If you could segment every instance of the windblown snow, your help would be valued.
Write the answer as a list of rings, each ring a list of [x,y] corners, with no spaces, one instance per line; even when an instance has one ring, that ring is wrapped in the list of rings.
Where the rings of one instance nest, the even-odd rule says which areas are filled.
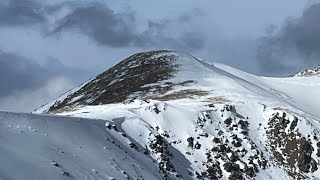
[[[38,109],[31,114],[0,113],[0,139],[1,143],[0,150],[1,158],[0,179],[59,179],[67,178],[80,179],[313,179],[320,178],[319,164],[320,160],[320,112],[320,76],[277,78],[261,77],[249,74],[219,63],[210,63],[184,53],[169,51],[151,51],[133,55],[89,81]],[[35,115],[44,113],[50,115]]]

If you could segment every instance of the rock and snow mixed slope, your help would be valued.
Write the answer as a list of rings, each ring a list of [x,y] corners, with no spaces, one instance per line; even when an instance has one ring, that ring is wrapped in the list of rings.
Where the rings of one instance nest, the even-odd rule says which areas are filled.
[[[320,76],[320,66],[318,66],[316,67],[304,70],[294,75],[294,77],[307,77],[316,76]]]
[[[89,143],[85,145],[93,151],[100,146],[110,148],[107,152],[116,157],[118,152],[114,144],[105,139],[113,141],[117,140],[118,147],[125,150],[128,154],[123,156],[131,160],[123,162],[135,163],[144,168],[150,167],[147,172],[135,171],[131,168],[126,170],[128,179],[151,179],[162,179],[285,179],[320,178],[319,162],[320,158],[320,112],[320,77],[315,76],[307,77],[275,78],[258,77],[218,63],[211,64],[187,54],[169,51],[151,51],[133,55],[96,77],[38,109],[33,113],[45,113],[77,117],[87,118],[81,126],[73,132],[64,132],[68,138],[84,131],[83,138],[91,137],[96,144]],[[101,163],[106,162],[105,169],[99,169],[103,175],[107,175],[110,160],[102,159],[107,155],[96,153],[90,156],[81,156],[84,163],[92,164],[92,159],[100,157]],[[78,168],[92,169],[86,164],[70,161],[76,163]],[[73,131],[74,120],[70,119],[66,122]],[[64,147],[72,154],[78,150],[68,146]],[[76,174],[76,168],[70,166],[71,175]],[[73,139],[63,139],[65,143]],[[97,122],[96,129],[91,128]],[[113,174],[118,179],[124,178]],[[67,124],[63,131],[69,129]],[[103,178],[97,175],[96,179]],[[55,142],[60,143],[56,137]],[[63,126],[63,121],[58,122]]]

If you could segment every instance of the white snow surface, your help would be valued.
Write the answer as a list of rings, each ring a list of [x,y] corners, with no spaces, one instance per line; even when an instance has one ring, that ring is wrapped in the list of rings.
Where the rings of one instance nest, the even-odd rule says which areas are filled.
[[[254,155],[257,151],[250,148],[250,143],[240,132],[240,128],[230,129],[223,121],[228,117],[232,117],[232,123],[238,123],[238,119],[246,119],[249,123],[248,136],[269,161],[268,168],[259,170],[254,179],[290,179],[288,173],[272,161],[272,155],[267,146],[268,138],[265,130],[268,126],[268,120],[276,113],[286,112],[289,119],[299,118],[298,128],[303,137],[313,133],[318,136],[320,131],[320,76],[279,78],[259,77],[219,63],[209,63],[186,54],[174,52],[179,58],[179,71],[170,82],[180,82],[194,79],[197,83],[187,87],[179,87],[168,93],[186,89],[194,89],[208,91],[208,95],[164,101],[151,100],[147,102],[139,100],[129,103],[121,103],[90,106],[83,106],[73,107],[73,110],[58,113],[59,116],[0,113],[0,152],[1,158],[0,179],[24,179],[25,175],[33,179],[57,179],[70,178],[62,175],[65,170],[75,179],[106,179],[110,178],[123,179],[127,176],[132,179],[160,179],[164,178],[157,168],[156,162],[161,162],[161,156],[153,151],[148,155],[144,155],[141,150],[150,145],[157,135],[166,136],[165,141],[173,155],[171,162],[175,168],[176,172],[169,173],[169,178],[179,178],[174,175],[179,174],[182,179],[197,179],[195,172],[205,172],[206,166],[202,163],[207,161],[207,151],[213,148],[212,139],[218,136],[218,130],[222,131],[226,140],[231,142],[234,134],[243,139],[244,148],[249,152],[240,160],[247,163],[250,155]],[[80,89],[80,87],[38,109],[33,113],[47,113],[48,109],[57,101],[62,101],[68,95]],[[202,146],[198,149],[189,147],[187,139],[191,137]],[[223,167],[225,162],[221,161],[222,179],[227,179],[230,174]],[[320,178],[320,170],[306,174],[307,178]],[[222,111],[226,105],[233,105],[236,109],[236,113]],[[129,147],[131,143],[137,144],[139,151]],[[316,145],[312,158],[320,160],[316,155]],[[53,166],[52,161],[57,162],[60,167]],[[109,128],[106,127],[117,127],[117,131]],[[206,122],[198,122],[204,118]],[[242,162],[237,161],[240,167]],[[231,147],[236,150],[241,148]]]
[[[125,144],[113,136],[112,132],[106,130],[105,125],[105,121],[92,119],[92,120],[78,118],[41,115],[23,114],[0,112],[0,154],[1,158],[0,175],[0,179],[6,180],[9,179],[68,179],[126,179],[126,175],[132,178],[158,179],[161,177],[158,172],[156,164],[146,157],[132,150]],[[64,172],[68,172],[70,176],[63,175]]]

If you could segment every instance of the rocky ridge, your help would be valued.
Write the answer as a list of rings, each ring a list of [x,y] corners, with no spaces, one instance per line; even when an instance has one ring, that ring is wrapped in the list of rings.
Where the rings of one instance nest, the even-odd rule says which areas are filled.
[[[316,67],[304,70],[294,75],[294,77],[309,77],[316,76],[320,76],[320,66],[318,66]]]

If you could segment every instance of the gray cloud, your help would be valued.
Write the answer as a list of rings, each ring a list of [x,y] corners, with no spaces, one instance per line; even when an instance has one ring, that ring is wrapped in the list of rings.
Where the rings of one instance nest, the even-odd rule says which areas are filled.
[[[286,73],[300,70],[303,68],[314,66],[320,64],[320,26],[319,22],[320,14],[320,4],[313,4],[305,10],[302,16],[298,18],[289,18],[281,28],[277,30],[277,29],[273,27],[268,29],[269,34],[264,37],[260,39],[260,44],[257,55],[259,61],[261,65],[261,69],[267,72]]]
[[[124,47],[147,47],[183,49],[189,50],[191,49],[196,50],[202,48],[204,39],[191,30],[187,31],[182,31],[183,29],[174,29],[182,25],[186,26],[195,14],[191,11],[190,15],[184,14],[176,18],[170,19],[165,19],[158,22],[150,21],[149,20],[146,29],[141,32],[138,31],[135,15],[133,11],[123,14],[115,12],[105,5],[97,2],[83,5],[78,5],[72,4],[75,8],[68,14],[59,21],[57,22],[56,26],[52,32],[54,34],[61,32],[73,30],[83,33],[99,44],[117,48]]]
[[[113,11],[104,5],[96,3],[91,3],[85,6],[80,6],[74,9],[71,13],[67,15],[59,21],[55,28],[53,32],[55,33],[60,32],[66,30],[74,29],[79,31],[85,34],[93,39],[98,43],[104,45],[108,45],[114,47],[120,47],[129,46],[135,42],[136,38],[133,34],[132,30],[124,19],[129,16],[121,14],[117,14]]]
[[[0,96],[0,110],[12,111],[21,112],[30,112],[34,110],[45,103],[46,103],[55,98],[59,95],[74,87],[75,85],[71,79],[67,77],[61,77],[53,77],[44,82],[41,86],[32,89],[12,90],[10,94],[6,96]]]
[[[198,31],[196,27],[192,25],[193,19],[203,15],[196,9],[187,13],[182,14],[177,17],[169,19],[163,19],[157,22],[153,21],[148,21],[148,26],[144,32],[139,36],[140,44],[143,44],[145,46],[157,46],[163,48],[167,48],[176,50],[189,51],[196,51],[204,48],[205,41],[205,37]]]
[[[6,0],[8,1],[4,1],[0,2],[0,25],[4,26],[8,26],[25,25],[45,22],[46,19],[44,14],[42,5],[36,1],[34,0]]]
[[[171,19],[165,19],[157,21],[149,21],[147,26],[142,32],[138,30],[139,26],[136,21],[136,15],[133,10],[129,10],[125,13],[117,13],[104,4],[97,2],[85,2],[67,1],[52,5],[46,4],[42,4],[36,0],[8,0],[4,2],[0,2],[0,26],[19,26],[41,24],[45,25],[50,29],[48,35],[56,35],[63,32],[69,31],[73,32],[75,31],[86,35],[100,45],[117,48],[128,47],[138,47],[143,48],[147,47],[160,48],[172,48],[178,50],[197,50],[203,47],[204,39],[195,33],[190,26],[182,29],[177,27],[182,26],[187,27],[191,21],[193,17],[201,15],[200,11],[196,9],[192,11]],[[66,15],[49,25],[48,19],[52,16],[57,12],[66,7],[71,11]]]
[[[25,58],[8,53],[0,52],[0,82],[5,82],[5,85],[0,85],[0,96],[5,96],[11,93],[12,90],[16,90],[20,89],[38,87],[47,75],[46,76],[47,72],[38,64],[34,63],[30,61]]]
[[[0,82],[2,83],[0,87],[0,109],[15,110],[14,107],[19,108],[17,109],[23,108],[23,104],[27,104],[27,102],[32,102],[33,98],[37,99],[21,110],[30,110],[30,108],[36,108],[55,96],[60,95],[54,93],[61,93],[76,84],[83,81],[88,78],[88,74],[85,72],[70,68],[64,66],[61,62],[54,58],[49,58],[45,64],[43,65],[38,64],[22,56],[15,55],[11,53],[0,51]],[[70,83],[62,84],[67,81]],[[59,82],[54,85],[54,82]],[[38,92],[38,97],[36,97],[37,93]]]

